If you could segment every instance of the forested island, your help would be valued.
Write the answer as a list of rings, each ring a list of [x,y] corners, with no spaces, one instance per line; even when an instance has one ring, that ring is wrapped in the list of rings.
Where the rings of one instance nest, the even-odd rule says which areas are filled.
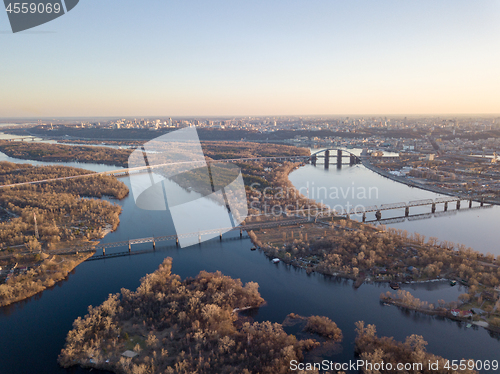
[[[121,207],[99,198],[106,195],[120,200],[128,194],[128,187],[113,176],[89,176],[88,177],[12,187],[4,187],[0,189],[0,264],[1,270],[0,283],[0,306],[24,299],[51,286],[56,282],[65,278],[70,271],[92,254],[75,254],[79,247],[90,244],[92,240],[102,238],[105,234],[118,226]],[[0,162],[0,185],[86,174],[92,173],[86,170],[61,166],[46,166],[38,167],[28,164],[16,164],[8,162]],[[74,254],[54,255],[62,248],[75,250]]]
[[[96,163],[126,167],[131,150],[125,149],[115,149],[108,147],[78,146],[30,142],[16,142],[0,140],[0,151],[11,157],[20,159],[55,162],[67,162]]]
[[[181,281],[179,276],[171,273],[172,259],[167,257],[154,273],[145,276],[135,292],[123,288],[120,294],[111,295],[98,307],[90,307],[87,315],[74,321],[73,328],[67,335],[66,343],[59,356],[59,364],[66,368],[77,366],[110,370],[116,373],[143,373],[154,374],[209,373],[248,374],[255,373],[280,374],[297,372],[294,368],[300,363],[305,369],[300,373],[331,373],[346,374],[340,370],[323,368],[317,357],[331,356],[344,337],[336,323],[323,316],[304,317],[290,313],[282,324],[267,322],[254,322],[240,313],[243,309],[256,308],[265,303],[258,291],[258,284],[251,282],[244,285],[238,280],[216,273],[201,272],[198,276]],[[476,374],[473,369],[451,371],[444,369],[448,360],[425,351],[427,344],[421,336],[412,335],[403,343],[396,342],[393,338],[377,337],[375,325],[366,325],[361,321],[356,323],[355,358],[365,363],[360,372],[364,374],[388,373],[392,370],[370,371],[369,365],[391,364],[395,368],[398,363],[410,365],[416,370],[398,371],[419,374],[437,373]],[[285,333],[285,327],[298,324],[300,329],[296,336]],[[438,363],[438,370],[428,370],[428,362]],[[329,368],[335,367],[336,362],[328,360]]]
[[[123,289],[120,294],[112,295],[99,307],[89,307],[89,313],[83,318],[77,319],[67,337],[66,344],[59,357],[59,362],[64,368],[76,365],[111,370],[118,373],[165,373],[169,374],[186,373],[263,373],[276,374],[289,372],[290,361],[303,359],[304,352],[311,350],[327,342],[332,343],[341,341],[342,333],[335,323],[324,317],[306,318],[307,323],[304,331],[320,336],[323,343],[311,338],[300,340],[284,331],[282,324],[266,322],[254,322],[238,314],[240,310],[260,307],[264,302],[258,291],[258,283],[250,282],[243,286],[242,282],[223,275],[219,272],[211,273],[203,271],[196,277],[181,281],[179,276],[171,273],[172,260],[168,257],[154,273],[145,276],[135,292]]]

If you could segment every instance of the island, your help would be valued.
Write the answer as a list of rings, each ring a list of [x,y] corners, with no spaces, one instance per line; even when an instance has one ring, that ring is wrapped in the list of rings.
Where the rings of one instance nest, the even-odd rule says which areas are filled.
[[[290,312],[283,323],[254,322],[244,311],[262,306],[264,302],[258,291],[258,283],[252,282],[243,285],[241,281],[225,276],[219,272],[211,273],[202,270],[196,277],[183,280],[172,272],[172,258],[166,258],[156,271],[143,277],[135,292],[123,288],[119,294],[111,295],[98,307],[89,306],[88,314],[75,320],[58,359],[59,364],[66,368],[77,366],[128,374],[139,373],[157,374],[206,373],[250,374],[254,373],[283,374],[292,372],[346,374],[346,363],[323,359],[318,361],[318,357],[333,357],[344,335],[336,323],[324,316],[301,316]],[[376,336],[376,326],[359,321],[356,325],[357,336],[355,342],[356,365],[362,374],[396,372],[387,368],[402,363],[411,368],[405,372],[420,374],[436,373],[477,374],[474,360],[465,360],[468,367],[451,371],[445,368],[452,362],[425,350],[427,344],[421,336],[412,335],[402,344],[392,338]],[[298,325],[296,336],[286,333],[285,328]],[[373,371],[377,365],[383,369]]]
[[[58,180],[39,184],[0,188],[0,306],[4,306],[31,296],[53,285],[64,278],[79,264],[94,253],[78,253],[79,248],[93,245],[107,233],[116,229],[119,223],[120,206],[99,198],[106,196],[122,200],[128,193],[128,187],[113,176],[88,176],[67,180]],[[0,185],[5,185],[47,179],[90,174],[88,170],[59,166],[46,166],[38,167],[28,164],[16,164],[8,162],[0,162]]]
[[[268,322],[254,322],[240,312],[261,306],[264,302],[258,291],[258,283],[252,282],[243,285],[241,281],[217,273],[200,272],[198,276],[181,281],[179,276],[171,273],[172,259],[167,257],[154,273],[145,276],[135,292],[125,289],[119,294],[112,295],[98,307],[89,307],[89,313],[83,318],[76,319],[67,337],[65,346],[59,357],[59,363],[64,367],[78,366],[110,370],[117,373],[247,373],[288,373],[291,361],[302,361],[305,351],[310,351],[326,343],[330,344],[342,341],[342,333],[335,323],[327,318],[315,316],[305,319],[304,333],[316,334],[321,341],[308,337],[301,339],[286,333],[281,324]],[[294,319],[300,320],[304,317],[292,315]]]

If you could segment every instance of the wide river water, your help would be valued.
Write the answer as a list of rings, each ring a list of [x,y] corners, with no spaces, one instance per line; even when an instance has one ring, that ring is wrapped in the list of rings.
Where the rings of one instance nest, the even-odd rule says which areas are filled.
[[[364,284],[358,289],[353,289],[352,282],[295,269],[282,263],[274,264],[259,251],[250,251],[251,243],[248,239],[220,242],[216,240],[185,248],[160,248],[154,253],[108,259],[83,263],[65,280],[48,290],[22,302],[0,309],[0,374],[67,373],[55,361],[75,318],[85,315],[88,305],[100,305],[110,293],[118,293],[122,287],[135,289],[144,275],[155,270],[166,256],[173,257],[173,272],[184,278],[194,276],[202,270],[221,272],[244,282],[253,281],[260,283],[259,290],[267,303],[252,315],[258,321],[282,322],[290,312],[306,315],[326,315],[336,322],[343,331],[344,339],[338,351],[328,358],[338,362],[345,362],[354,359],[354,323],[360,320],[375,324],[379,335],[392,336],[397,340],[404,340],[407,335],[421,334],[428,343],[428,351],[452,359],[469,358],[487,360],[499,359],[500,345],[499,337],[482,328],[466,328],[465,324],[411,312],[406,312],[391,306],[383,306],[379,301],[380,293],[389,290],[387,284]],[[349,203],[372,205],[437,197],[434,193],[408,187],[382,177],[360,166],[324,169],[307,165],[291,173],[290,178],[296,187],[303,187],[312,195],[317,187],[326,187],[330,192],[334,186],[344,196],[348,187],[362,188],[376,187],[379,195],[365,196],[328,197],[325,201],[332,205]],[[397,223],[392,226],[456,242],[461,242],[482,252],[500,253],[498,246],[500,232],[496,229],[500,211],[498,207],[479,210],[462,210],[456,214],[443,217]],[[169,211],[145,211],[136,207],[133,197],[129,196],[118,202],[123,208],[118,229],[104,238],[105,243],[142,237],[175,234]],[[439,299],[454,300],[466,290],[460,286],[450,287],[445,281],[403,286],[415,296],[433,303]],[[92,164],[58,163],[97,171],[117,169],[109,166]],[[0,152],[0,161],[29,162],[10,158]],[[427,213],[430,207],[416,208],[411,213]],[[405,215],[396,210],[382,217]],[[119,178],[130,187],[129,177]],[[71,372],[82,373],[86,371],[75,367]],[[127,250],[119,247],[116,251]]]

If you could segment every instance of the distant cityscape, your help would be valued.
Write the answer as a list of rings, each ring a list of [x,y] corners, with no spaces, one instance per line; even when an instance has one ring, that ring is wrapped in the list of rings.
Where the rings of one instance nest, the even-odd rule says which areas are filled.
[[[421,153],[450,152],[462,155],[478,154],[492,157],[500,145],[500,117],[492,118],[461,118],[457,119],[441,118],[399,118],[395,119],[386,117],[353,118],[347,117],[338,118],[304,117],[246,117],[229,119],[208,119],[204,118],[184,119],[163,118],[149,119],[128,119],[124,118],[95,122],[84,121],[71,124],[76,129],[139,129],[153,131],[166,131],[189,126],[195,126],[202,129],[239,130],[271,135],[282,132],[297,132],[300,133],[282,140],[296,145],[311,146],[335,146],[384,150],[393,152],[414,151]],[[58,124],[39,122],[41,129],[48,131],[58,129]],[[313,133],[308,135],[299,134],[304,131]]]

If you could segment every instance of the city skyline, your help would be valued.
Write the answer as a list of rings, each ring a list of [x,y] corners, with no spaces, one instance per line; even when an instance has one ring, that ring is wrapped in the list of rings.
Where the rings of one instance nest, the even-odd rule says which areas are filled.
[[[197,0],[186,4],[145,2],[139,10],[135,2],[123,1],[118,9],[112,2],[103,3],[97,10],[91,2],[83,2],[66,16],[31,30],[14,35],[9,32],[6,12],[0,15],[1,62],[5,72],[0,79],[0,117],[119,117],[169,116],[173,117],[260,116],[315,116],[494,115],[500,112],[500,75],[496,72],[500,61],[500,46],[498,17],[500,6],[497,2],[484,1],[471,4],[465,1],[420,2],[416,4],[387,1],[375,4],[365,1],[354,4],[326,1],[229,2],[220,0],[209,5]]]

